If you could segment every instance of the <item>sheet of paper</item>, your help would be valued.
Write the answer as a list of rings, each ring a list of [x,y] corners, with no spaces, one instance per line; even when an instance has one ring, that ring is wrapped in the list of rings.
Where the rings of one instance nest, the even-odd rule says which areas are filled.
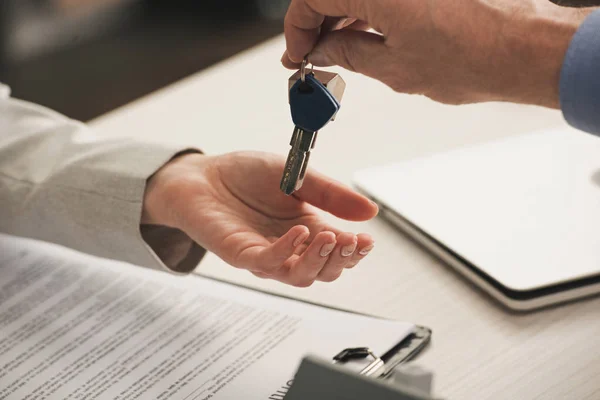
[[[329,358],[346,347],[369,346],[380,355],[407,336],[414,325],[407,323],[386,321],[318,307],[194,276],[182,277],[91,257],[59,247],[0,235],[0,400],[83,399],[172,399],[189,400],[222,399],[274,400],[283,399],[302,357],[309,353]]]

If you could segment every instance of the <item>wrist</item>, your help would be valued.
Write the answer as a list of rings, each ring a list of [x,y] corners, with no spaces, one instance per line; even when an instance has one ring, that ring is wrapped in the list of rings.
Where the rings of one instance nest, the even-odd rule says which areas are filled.
[[[187,151],[179,154],[174,157],[153,174],[147,181],[143,202],[143,210],[141,218],[141,224],[160,225],[177,229],[180,225],[179,211],[181,208],[178,204],[182,201],[183,193],[189,181],[187,178],[191,175],[191,168],[195,172],[193,176],[197,176],[199,166],[203,165],[207,157],[201,153],[194,151]]]
[[[534,8],[530,12],[518,17],[518,23],[510,25],[504,35],[507,51],[506,58],[511,60],[509,65],[504,66],[510,73],[505,75],[510,81],[503,82],[503,90],[500,90],[500,100],[526,104],[538,105],[553,108],[559,108],[559,81],[561,68],[570,42],[578,28],[590,11],[559,7],[549,2]]]

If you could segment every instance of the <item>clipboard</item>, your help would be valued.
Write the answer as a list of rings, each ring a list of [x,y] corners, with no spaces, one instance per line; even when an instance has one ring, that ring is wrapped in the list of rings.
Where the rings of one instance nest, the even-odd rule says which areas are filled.
[[[420,353],[430,341],[432,332],[428,327],[416,326],[414,331],[407,337],[379,358],[365,347],[345,349],[333,357],[333,362],[309,355],[303,359],[288,393],[283,399],[287,400],[331,400],[434,400],[431,394],[433,374],[418,367],[407,366],[407,363]],[[358,372],[343,367],[344,362],[357,358],[368,357],[372,358],[372,362]]]
[[[357,343],[360,347],[343,349],[329,360],[310,355],[303,358],[287,393],[282,393],[272,400],[435,400],[431,395],[433,374],[409,363],[425,350],[431,342],[432,329],[417,324],[412,332],[393,347],[380,356],[373,353],[366,344]],[[353,314],[368,315],[345,309],[302,300],[202,274],[196,274],[205,278],[278,297]],[[345,366],[349,361],[370,358],[371,362],[360,371],[354,371]]]

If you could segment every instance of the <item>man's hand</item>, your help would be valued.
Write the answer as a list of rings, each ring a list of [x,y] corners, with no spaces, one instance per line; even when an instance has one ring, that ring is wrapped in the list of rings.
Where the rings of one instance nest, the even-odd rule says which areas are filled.
[[[558,81],[563,59],[574,32],[590,10],[562,8],[546,0],[292,0],[285,22],[287,50],[281,61],[287,68],[297,68],[304,56],[310,53],[309,60],[317,66],[338,65],[377,79],[399,92],[425,95],[440,102],[455,104],[488,101],[507,101],[558,107]]]
[[[178,157],[159,170],[149,181],[144,201],[143,223],[168,226],[182,230],[200,245],[235,267],[246,269],[260,277],[274,279],[297,286],[309,286],[316,280],[329,282],[338,278],[345,268],[352,268],[374,247],[374,240],[368,235],[343,232],[325,223],[317,214],[315,207],[347,220],[362,221],[370,219],[377,214],[377,206],[366,198],[348,188],[313,171],[307,173],[303,187],[291,198],[279,191],[279,182],[285,161],[273,155],[262,153],[234,153],[214,157],[197,154],[190,154]]]

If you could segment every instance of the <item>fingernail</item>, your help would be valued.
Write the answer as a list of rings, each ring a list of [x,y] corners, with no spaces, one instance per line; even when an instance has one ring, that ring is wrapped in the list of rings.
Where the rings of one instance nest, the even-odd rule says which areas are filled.
[[[343,257],[347,257],[352,255],[356,249],[357,244],[355,243],[353,243],[353,244],[345,246],[341,249],[341,254]]]
[[[310,53],[308,58],[311,63],[315,65],[322,66],[327,66],[332,65],[332,63],[329,58],[322,50],[318,49]]]
[[[282,63],[288,59],[287,52],[287,51],[285,52],[284,53],[281,58],[281,61]]]
[[[371,246],[366,247],[359,251],[359,254],[365,256],[363,255],[367,255],[374,247],[374,245],[369,245]]]
[[[303,232],[294,240],[293,245],[295,247],[296,247],[305,242],[309,235],[309,232]]]
[[[336,243],[335,242],[333,243],[327,243],[323,245],[320,251],[320,256],[325,257],[329,255],[333,250],[335,247]]]

